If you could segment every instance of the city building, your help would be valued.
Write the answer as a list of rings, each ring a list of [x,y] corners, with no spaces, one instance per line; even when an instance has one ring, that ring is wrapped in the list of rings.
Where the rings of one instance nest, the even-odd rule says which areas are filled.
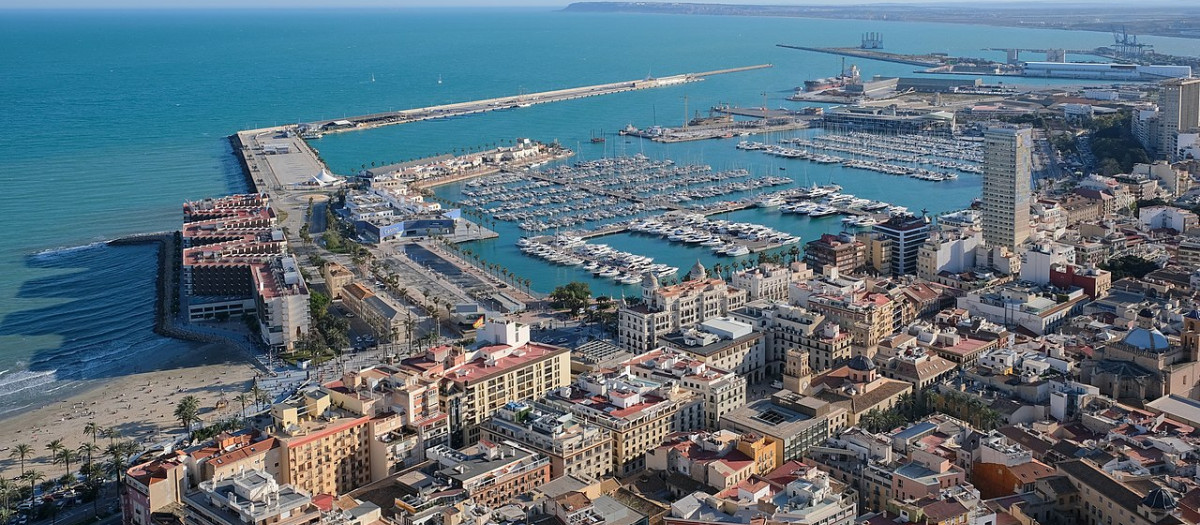
[[[764,370],[765,360],[763,335],[755,331],[752,325],[726,317],[715,317],[699,323],[696,327],[658,337],[659,343],[663,346],[721,370],[728,370],[742,376],[749,382],[758,382],[764,380]]]
[[[287,242],[271,208],[267,194],[245,194],[185,203],[183,207],[181,288],[183,292],[181,310],[186,311],[189,322],[235,320],[247,315],[255,316],[262,343],[275,348],[291,349],[298,339],[309,331],[311,320],[309,309],[309,291],[295,259],[287,253]]]
[[[481,439],[495,443],[507,440],[515,442],[549,459],[552,480],[566,475],[593,480],[611,476],[613,467],[612,450],[612,438],[608,430],[587,422],[578,420],[573,414],[547,404],[529,401],[525,402],[511,402],[495,411],[495,415],[481,426]]]
[[[461,450],[455,450],[445,446],[436,446],[425,453],[435,464],[434,478],[449,484],[449,488],[463,490],[468,498],[478,505],[495,508],[511,502],[518,497],[532,492],[538,487],[551,481],[550,460],[511,441],[494,442],[483,440],[476,444]]]
[[[916,337],[908,334],[899,334],[881,343],[879,352],[875,359],[882,363],[879,367],[879,372],[886,377],[911,383],[916,391],[922,390],[949,378],[957,368],[954,362],[944,358],[916,343]]]
[[[982,244],[982,232],[975,229],[940,228],[930,232],[928,239],[917,249],[916,274],[919,279],[936,282],[942,271],[957,274],[976,268],[976,248]]]
[[[1033,145],[1031,130],[997,126],[988,128],[984,137],[985,146],[982,207],[983,213],[983,240],[989,244],[1003,246],[1015,251],[1029,236],[1032,161],[1031,152]]]
[[[689,274],[689,279],[676,285],[660,286],[657,277],[652,273],[648,273],[642,282],[642,303],[634,306],[623,305],[618,312],[619,346],[633,353],[645,352],[657,345],[660,336],[679,331],[711,318],[725,315],[731,310],[742,306],[746,301],[746,291],[728,286],[721,278],[708,278],[704,267],[698,263]]]
[[[321,268],[321,272],[325,282],[325,288],[329,294],[331,300],[338,300],[342,298],[342,293],[343,287],[353,282],[354,276],[352,272],[344,266],[332,261],[328,261]]]
[[[766,377],[777,377],[784,372],[788,351],[801,344],[825,317],[802,308],[781,303],[761,301],[753,301],[736,310],[730,312],[731,317],[753,326],[754,330],[762,334],[764,343],[765,361],[764,369]]]
[[[413,318],[407,310],[403,311],[372,291],[361,283],[351,282],[344,287],[341,294],[344,306],[351,312],[362,318],[375,332],[375,337],[387,338],[392,341],[400,334],[405,333],[405,323]]]
[[[664,517],[665,525],[714,525],[721,524],[736,525],[773,524],[816,525],[852,525],[857,517],[857,493],[818,469],[791,462],[765,475],[752,477],[713,495],[698,491],[687,495],[672,503],[669,515]]]
[[[876,224],[873,228],[873,232],[883,238],[891,241],[891,275],[898,276],[909,274],[915,274],[918,270],[918,252],[929,237],[930,227],[928,219],[923,215],[919,217],[910,215],[897,215],[882,223]]]
[[[1177,78],[1162,82],[1159,87],[1158,112],[1159,133],[1157,157],[1170,161],[1180,160],[1180,134],[1193,132],[1200,127],[1200,78]]]
[[[966,310],[973,316],[977,316],[1007,328],[1019,328],[1031,335],[1043,335],[1054,332],[1069,316],[1079,313],[1088,298],[1081,288],[1057,294],[1050,294],[1032,286],[1009,284],[993,289],[973,291],[958,299],[958,308]]]
[[[779,466],[775,453],[777,448],[770,438],[751,434],[740,434],[726,430],[713,432],[679,433],[668,436],[667,441],[646,453],[647,469],[654,472],[667,472],[682,475],[717,490],[724,490],[738,484],[754,475],[764,475]]]
[[[808,387],[802,393],[819,399],[846,411],[845,418],[841,422],[844,426],[830,428],[831,432],[838,432],[847,427],[857,425],[862,416],[872,410],[886,411],[895,406],[901,396],[912,393],[913,384],[905,381],[887,378],[879,374],[874,361],[862,355],[852,358],[843,366],[814,375],[808,382]]]
[[[189,525],[313,525],[322,522],[322,512],[313,503],[309,493],[289,485],[279,485],[273,477],[258,471],[245,471],[231,477],[201,482],[197,490],[184,496],[184,524]]]
[[[182,458],[171,456],[154,459],[128,468],[121,481],[120,498],[123,525],[152,525],[152,514],[174,504],[179,503],[190,485],[187,474],[187,468]]]
[[[1200,226],[1200,220],[1194,212],[1171,206],[1149,206],[1138,209],[1139,227],[1146,232],[1158,229],[1171,229],[1178,233],[1183,233]]]
[[[1132,134],[1142,147],[1152,156],[1157,156],[1159,152],[1159,141],[1161,137],[1161,126],[1159,122],[1159,108],[1151,103],[1133,110],[1133,116],[1131,120],[1131,128]]]
[[[867,263],[866,247],[863,243],[848,235],[823,234],[818,238],[805,244],[805,262],[816,272],[824,272],[827,265],[837,268],[840,272],[850,274]]]
[[[1045,285],[1050,283],[1050,276],[1052,267],[1063,264],[1072,263],[1075,259],[1075,250],[1073,246],[1049,241],[1041,241],[1031,245],[1021,253],[1020,279],[1027,282]]]
[[[1155,325],[1153,315],[1147,308],[1138,313],[1137,325],[1129,329],[1120,340],[1116,340],[1095,349],[1093,357],[1080,364],[1080,381],[1100,388],[1100,393],[1119,401],[1129,401],[1136,404],[1169,395],[1196,397],[1200,381],[1200,312],[1192,311],[1184,316],[1183,334],[1176,340],[1166,337]]]
[[[800,282],[811,278],[814,272],[806,266],[804,262],[798,261],[786,266],[782,266],[766,263],[733,274],[731,280],[732,287],[746,291],[748,301],[752,301],[764,299],[783,301],[787,301],[788,287],[793,282]]]
[[[1075,489],[1067,512],[1058,515],[1077,523],[1100,524],[1114,523],[1124,525],[1152,525],[1185,523],[1179,518],[1179,505],[1176,497],[1170,489],[1156,485],[1152,482],[1134,485],[1118,479],[1088,459],[1072,459],[1054,464],[1060,477],[1045,478],[1047,482],[1057,479],[1064,479]]]
[[[280,482],[314,494],[343,494],[372,481],[370,416],[349,414],[333,406],[330,394],[322,390],[317,389],[307,391],[288,402],[272,405],[270,411],[275,429],[274,434],[280,443]]]
[[[477,347],[473,350],[444,346],[431,348],[424,355],[403,360],[399,366],[414,373],[439,378],[441,411],[449,417],[452,447],[473,443],[479,440],[479,425],[508,402],[539,398],[550,391],[570,384],[570,351],[566,348],[531,341],[529,325],[503,320],[489,320],[476,333]]]
[[[667,348],[661,348],[629,359],[622,364],[631,375],[661,383],[674,382],[681,388],[694,392],[704,402],[704,415],[703,428],[716,429],[721,416],[746,404],[747,379],[745,375],[728,371],[694,358],[687,353]]]
[[[624,477],[642,470],[646,466],[645,457],[646,452],[662,443],[667,434],[685,427],[698,428],[704,406],[691,394],[678,389],[672,384],[662,384],[627,374],[585,374],[578,377],[571,387],[559,389],[544,398],[547,403],[574,414],[576,418],[607,430],[612,437],[613,475]]]
[[[772,398],[755,401],[741,409],[727,414],[721,418],[720,428],[740,433],[751,433],[769,438],[776,443],[776,456],[780,462],[802,457],[808,449],[825,441],[835,428],[843,428],[846,415],[846,410],[815,398],[802,396],[784,391],[774,394]]]

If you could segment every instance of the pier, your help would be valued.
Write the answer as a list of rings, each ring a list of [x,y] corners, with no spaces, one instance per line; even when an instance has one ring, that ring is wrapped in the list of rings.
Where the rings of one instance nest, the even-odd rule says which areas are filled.
[[[313,137],[323,134],[368,129],[384,126],[467,115],[492,111],[522,108],[534,105],[638,90],[672,86],[700,81],[711,76],[749,71],[773,67],[771,63],[702,72],[570,88],[486,99],[364,115],[339,119],[313,121],[299,126]]]
[[[777,44],[778,47],[858,58],[919,66],[928,68],[945,65],[945,58],[932,55],[908,55],[856,48],[822,48],[790,45],[784,44]]]

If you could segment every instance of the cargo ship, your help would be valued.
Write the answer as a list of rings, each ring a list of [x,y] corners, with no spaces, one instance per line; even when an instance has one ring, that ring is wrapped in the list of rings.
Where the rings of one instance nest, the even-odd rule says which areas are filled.
[[[861,76],[859,70],[854,64],[847,68],[843,68],[842,73],[836,76],[805,81],[802,88],[804,92],[816,92],[843,87],[847,85],[856,84],[861,81]]]

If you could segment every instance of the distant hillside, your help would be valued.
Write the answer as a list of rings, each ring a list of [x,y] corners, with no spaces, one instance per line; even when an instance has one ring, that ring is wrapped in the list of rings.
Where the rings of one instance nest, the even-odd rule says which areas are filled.
[[[1135,9],[1124,5],[1070,4],[1050,4],[1031,2],[1006,3],[898,4],[813,5],[744,5],[654,2],[575,2],[563,9],[567,12],[612,12],[699,15],[804,17],[813,18],[922,21],[1056,29],[1084,30],[1110,32],[1117,26],[1124,26],[1131,34],[1200,38],[1200,3],[1167,5],[1141,2]]]

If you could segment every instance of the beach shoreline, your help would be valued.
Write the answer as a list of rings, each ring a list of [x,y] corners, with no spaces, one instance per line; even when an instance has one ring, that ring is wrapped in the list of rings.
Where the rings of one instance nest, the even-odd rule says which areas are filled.
[[[115,377],[88,381],[89,385],[63,399],[54,399],[38,406],[0,415],[0,474],[10,479],[20,474],[20,461],[11,455],[13,447],[20,443],[29,444],[34,452],[25,460],[25,469],[41,471],[50,480],[65,473],[64,465],[52,463],[46,445],[57,438],[72,451],[94,439],[82,430],[91,421],[104,428],[114,428],[120,431],[123,439],[133,439],[144,448],[183,437],[183,429],[173,415],[176,404],[185,396],[192,395],[200,401],[200,418],[208,423],[236,416],[242,407],[236,396],[250,390],[259,370],[242,350],[218,344],[181,344],[178,351],[162,352],[138,359],[137,368],[146,372],[133,372]],[[107,445],[108,439],[98,435],[95,440],[102,450]],[[223,409],[215,408],[221,398],[227,402]],[[82,462],[82,458],[72,464],[72,471]]]

